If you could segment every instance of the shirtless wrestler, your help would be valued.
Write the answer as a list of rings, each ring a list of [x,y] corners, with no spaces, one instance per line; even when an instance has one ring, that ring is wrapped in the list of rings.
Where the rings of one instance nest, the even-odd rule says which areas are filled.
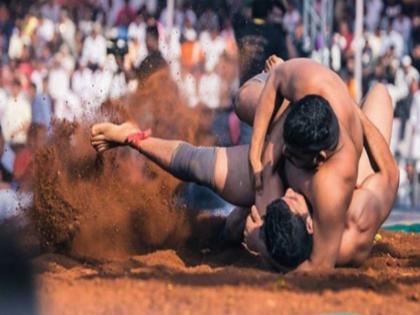
[[[102,152],[118,145],[129,145],[175,176],[186,181],[192,181],[212,188],[226,200],[236,205],[249,208],[255,201],[248,162],[248,145],[228,148],[208,147],[194,147],[182,141],[167,140],[151,137],[149,133],[141,132],[135,124],[129,123],[118,125],[103,123],[93,126],[91,141],[97,151]],[[364,114],[357,111],[361,118],[365,139],[365,145],[369,150],[371,162],[374,167],[370,167],[369,158],[364,161],[369,164],[360,166],[359,174],[362,183],[354,192],[351,204],[344,218],[344,228],[334,265],[346,265],[352,263],[361,263],[367,256],[372,246],[375,233],[389,214],[394,198],[398,180],[398,173],[387,143],[383,136],[389,141],[392,118],[392,109],[387,92],[382,86],[378,85],[368,95],[362,107]],[[257,203],[260,213],[253,207],[251,214],[246,210],[237,209],[228,220],[230,227],[239,227],[238,232],[242,233],[241,223],[246,219],[245,240],[250,248],[259,252],[271,260],[282,266],[293,267],[310,257],[312,245],[312,216],[305,197],[288,188],[282,199],[271,202],[283,195],[283,186],[278,176],[273,178],[269,186],[264,188]],[[264,154],[263,164],[271,162],[273,150],[267,149]],[[366,115],[372,119],[380,131],[367,119]],[[362,169],[369,170],[360,175]]]
[[[363,130],[358,107],[351,98],[345,84],[338,75],[329,69],[309,59],[293,59],[286,62],[279,61],[270,72],[266,82],[251,80],[244,84],[239,95],[239,106],[235,109],[241,119],[253,125],[253,133],[250,146],[249,159],[256,190],[264,192],[265,182],[270,182],[269,178],[278,174],[277,170],[281,173],[286,186],[303,195],[312,209],[313,247],[310,257],[299,266],[298,270],[309,270],[315,268],[330,268],[342,263],[338,258],[346,225],[346,219],[354,189],[360,186],[369,171],[368,156],[363,152]],[[364,105],[367,108],[380,108],[371,119],[390,119],[388,111],[392,114],[390,100],[385,88],[379,84],[369,95]],[[267,141],[272,144],[274,157],[272,163],[262,165],[261,158],[264,146]],[[386,128],[390,129],[390,124],[384,124]],[[255,102],[256,95],[260,95],[259,99]]]

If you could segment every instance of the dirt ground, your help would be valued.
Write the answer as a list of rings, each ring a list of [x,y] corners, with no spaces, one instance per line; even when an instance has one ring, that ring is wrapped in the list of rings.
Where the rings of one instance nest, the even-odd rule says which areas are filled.
[[[36,279],[40,313],[44,315],[60,314],[64,315],[91,314],[266,314],[329,314],[333,313],[370,314],[420,314],[420,235],[382,232],[383,239],[376,244],[369,260],[360,268],[338,269],[332,273],[315,275],[295,274],[282,275],[268,270],[254,257],[239,248],[220,251],[206,251],[192,252],[169,250],[162,250],[143,255],[132,256],[127,259],[105,263],[75,260],[55,254],[45,254],[33,260],[37,275]]]

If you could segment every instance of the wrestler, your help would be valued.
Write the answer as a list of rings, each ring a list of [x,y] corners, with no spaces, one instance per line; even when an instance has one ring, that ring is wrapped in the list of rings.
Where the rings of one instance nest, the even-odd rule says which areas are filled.
[[[264,177],[276,176],[279,170],[286,185],[303,195],[313,210],[312,216],[313,228],[313,248],[310,257],[298,269],[331,268],[337,263],[337,258],[345,226],[347,212],[355,186],[361,184],[362,177],[357,178],[359,164],[365,160],[366,156],[361,157],[363,146],[363,137],[361,121],[358,112],[358,107],[351,98],[345,84],[338,75],[329,69],[309,59],[293,59],[285,62],[279,61],[270,72],[266,81],[259,83],[251,80],[241,88],[238,105],[236,111],[241,119],[254,124],[249,154],[249,160],[253,175],[254,186],[258,192],[264,184],[261,180],[268,180]],[[274,147],[274,162],[265,166],[272,169],[264,170],[261,160],[261,156],[267,136]],[[258,102],[253,101],[250,95],[260,95]]]
[[[362,107],[363,113],[357,109],[365,135],[365,143],[373,168],[368,159],[362,161],[358,176],[362,179],[361,185],[354,192],[352,201],[344,219],[344,229],[334,265],[360,264],[369,254],[375,234],[391,210],[398,183],[398,172],[387,145],[390,135],[392,119],[392,108],[388,94],[383,86],[377,85],[368,95]],[[129,123],[118,125],[103,123],[93,126],[91,141],[96,150],[103,152],[118,145],[129,145],[175,176],[183,180],[195,182],[210,187],[228,201],[239,206],[249,207],[256,202],[250,176],[247,158],[248,154],[248,145],[229,148],[205,147],[194,147],[182,141],[167,140],[151,137],[149,132],[141,132],[135,124]],[[309,258],[312,248],[313,223],[311,209],[304,196],[288,188],[281,200],[272,201],[279,198],[283,195],[283,186],[278,176],[271,178],[272,182],[264,188],[257,204],[259,211],[254,206],[250,215],[248,210],[237,209],[228,219],[228,224],[242,234],[241,222],[246,218],[245,240],[251,250],[257,251],[277,265],[293,267]],[[269,142],[263,158],[264,165],[272,163],[273,144]],[[373,125],[366,116],[370,117],[378,127],[380,132]],[[367,170],[362,175],[361,170]]]

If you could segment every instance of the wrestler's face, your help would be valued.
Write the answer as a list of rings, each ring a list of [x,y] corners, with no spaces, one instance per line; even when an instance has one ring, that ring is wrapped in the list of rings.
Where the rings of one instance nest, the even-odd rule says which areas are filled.
[[[313,232],[312,221],[307,203],[303,195],[298,193],[292,189],[288,188],[285,193],[285,194],[282,198],[283,201],[286,202],[290,209],[290,211],[299,216],[301,216],[306,223],[306,228],[307,226],[308,233],[312,234]]]

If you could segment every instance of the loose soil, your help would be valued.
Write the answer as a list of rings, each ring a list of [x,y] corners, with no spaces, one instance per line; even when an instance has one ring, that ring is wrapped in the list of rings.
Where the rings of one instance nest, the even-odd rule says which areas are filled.
[[[315,275],[295,274],[282,275],[266,269],[257,259],[239,248],[220,251],[191,251],[159,250],[149,254],[132,256],[121,261],[98,263],[76,260],[54,254],[40,256],[33,261],[37,271],[37,283],[40,312],[45,315],[56,314],[116,314],[204,314],[330,314],[334,312],[351,312],[357,314],[420,314],[420,234],[382,232],[383,240],[375,245],[372,255],[361,268],[337,269],[333,272]]]

